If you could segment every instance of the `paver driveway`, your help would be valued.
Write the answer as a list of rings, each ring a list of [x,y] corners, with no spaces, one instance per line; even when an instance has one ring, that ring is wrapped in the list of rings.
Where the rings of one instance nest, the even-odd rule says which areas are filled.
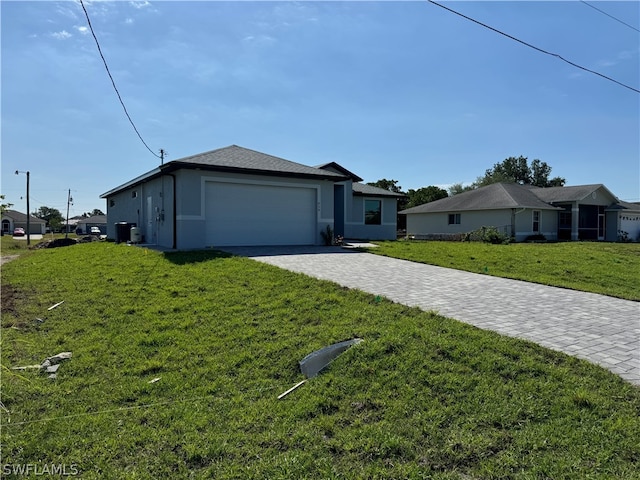
[[[549,348],[591,361],[606,368],[632,383],[640,385],[640,303],[594,294],[449,269],[345,249],[321,247],[234,247],[225,250],[238,255],[247,256],[259,261],[385,297],[396,302],[435,311],[445,316],[506,335],[529,340]]]

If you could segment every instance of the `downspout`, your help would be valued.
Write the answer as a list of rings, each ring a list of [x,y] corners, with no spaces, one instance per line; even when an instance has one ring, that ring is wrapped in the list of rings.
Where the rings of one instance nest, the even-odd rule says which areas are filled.
[[[176,249],[177,241],[177,218],[176,207],[177,203],[176,198],[176,179],[174,174],[169,173],[165,174],[172,178],[173,182],[172,205],[172,221],[173,225],[172,240],[172,249]]]
[[[512,210],[512,219],[511,223],[512,237],[515,241],[516,235],[515,218],[517,214],[524,212],[527,209],[523,207],[520,211],[516,211],[515,207]]]

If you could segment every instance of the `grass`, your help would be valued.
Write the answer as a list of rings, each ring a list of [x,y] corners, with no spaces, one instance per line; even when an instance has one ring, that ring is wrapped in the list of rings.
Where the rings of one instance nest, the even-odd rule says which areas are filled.
[[[602,294],[640,302],[640,243],[571,242],[542,244],[536,243],[517,243],[505,245],[497,245],[474,242],[417,241],[392,241],[386,242],[376,242],[380,247],[367,250],[372,253],[450,268],[508,278]]]
[[[437,479],[504,478],[640,478],[640,391],[605,369],[524,341],[504,337],[448,319],[257,262],[212,251],[166,254],[105,242],[35,251],[3,266],[2,368],[39,363],[47,356],[71,350],[74,357],[61,366],[55,382],[31,370],[17,374],[3,369],[1,400],[10,413],[1,412],[2,464],[73,464],[84,478],[433,478]],[[297,361],[317,348],[356,336],[365,340],[342,355],[324,372],[280,401],[275,397],[302,379]],[[49,312],[46,308],[63,300],[63,304]]]

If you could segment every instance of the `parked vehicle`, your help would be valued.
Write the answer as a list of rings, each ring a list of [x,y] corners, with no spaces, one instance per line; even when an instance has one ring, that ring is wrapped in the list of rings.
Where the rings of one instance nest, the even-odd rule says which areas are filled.
[[[100,235],[102,234],[99,227],[94,226],[90,228],[90,234],[93,235]]]
[[[18,227],[16,228],[15,228],[13,232],[13,236],[18,237],[26,236],[25,235],[25,230],[22,228]]]

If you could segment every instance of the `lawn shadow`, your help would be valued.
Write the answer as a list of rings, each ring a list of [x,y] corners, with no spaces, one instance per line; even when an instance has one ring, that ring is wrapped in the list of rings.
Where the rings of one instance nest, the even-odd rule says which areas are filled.
[[[303,245],[299,246],[269,246],[221,247],[224,251],[236,256],[251,257],[279,256],[286,255],[331,254],[349,254],[356,253],[363,250],[355,248],[347,248],[340,246],[322,246],[312,245],[306,246]]]
[[[213,259],[228,258],[235,256],[230,253],[219,250],[209,249],[205,250],[174,251],[168,251],[162,252],[165,258],[172,263],[179,265],[191,264],[213,260]]]

